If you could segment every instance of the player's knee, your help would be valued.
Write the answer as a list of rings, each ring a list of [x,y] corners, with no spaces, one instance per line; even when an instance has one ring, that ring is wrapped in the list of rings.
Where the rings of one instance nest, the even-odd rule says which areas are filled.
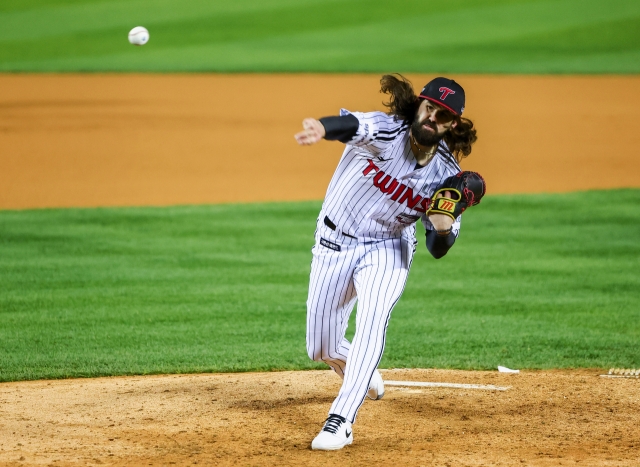
[[[334,362],[341,360],[339,356],[333,355],[327,349],[319,348],[312,348],[307,348],[308,355],[311,360],[320,362],[324,362],[330,365]]]
[[[319,349],[308,347],[307,350],[308,355],[311,360],[316,361],[322,361],[324,360],[323,356],[323,352]]]

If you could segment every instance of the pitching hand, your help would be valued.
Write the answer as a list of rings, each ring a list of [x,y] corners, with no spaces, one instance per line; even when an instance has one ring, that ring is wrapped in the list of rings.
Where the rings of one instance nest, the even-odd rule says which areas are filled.
[[[444,214],[435,213],[428,215],[429,220],[433,226],[436,230],[441,231],[450,230],[454,221],[451,217]],[[449,198],[451,197],[451,192],[445,190],[444,197]],[[437,195],[437,198],[443,197],[441,193]]]
[[[311,145],[316,143],[320,141],[325,135],[325,129],[321,122],[316,119],[310,118],[305,118],[302,123],[304,130],[294,135],[294,136],[299,145]]]

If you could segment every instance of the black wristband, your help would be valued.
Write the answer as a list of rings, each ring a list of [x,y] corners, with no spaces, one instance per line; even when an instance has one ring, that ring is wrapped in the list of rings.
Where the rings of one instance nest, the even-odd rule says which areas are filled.
[[[426,244],[427,248],[434,258],[438,259],[444,256],[453,245],[455,243],[456,237],[454,233],[450,230],[447,235],[440,235],[434,230],[426,230]]]
[[[352,139],[357,133],[359,126],[359,121],[353,114],[349,114],[342,116],[333,116],[320,118],[319,120],[325,129],[325,134],[324,139],[329,140],[337,140],[343,143],[346,143]]]

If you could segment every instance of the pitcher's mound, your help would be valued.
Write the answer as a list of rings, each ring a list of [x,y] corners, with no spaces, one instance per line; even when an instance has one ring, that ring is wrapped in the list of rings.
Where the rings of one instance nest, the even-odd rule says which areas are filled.
[[[516,376],[496,372],[417,370],[382,370],[385,379],[505,386],[511,386],[507,391],[449,388],[390,387],[381,401],[365,401],[354,429],[354,444],[336,453],[310,451],[309,444],[320,428],[341,381],[330,371],[182,375],[108,378],[7,383],[0,385],[0,465],[213,465],[317,465],[338,462],[340,466],[359,465],[463,466],[498,465],[629,465],[640,460],[639,379],[601,379],[597,370],[561,371],[525,371]]]

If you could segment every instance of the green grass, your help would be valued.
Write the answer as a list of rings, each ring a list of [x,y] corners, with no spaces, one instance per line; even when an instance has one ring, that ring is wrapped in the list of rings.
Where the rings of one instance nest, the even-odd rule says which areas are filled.
[[[323,368],[307,359],[305,348],[305,304],[313,233],[319,202],[145,208],[0,211],[0,381],[101,375]],[[640,207],[640,189],[552,195],[491,196],[464,215],[462,235],[446,257],[436,261],[429,256],[421,242],[407,288],[391,319],[382,367],[429,367],[485,369],[503,365],[519,368],[640,367]]]
[[[635,0],[453,0],[446,2],[431,0],[238,0],[231,1],[210,0],[4,0],[0,5],[0,71],[163,71],[272,72],[386,72],[547,73],[640,73],[640,2]],[[150,31],[151,41],[143,47],[131,47],[126,40],[127,32],[135,25],[145,25]]]

